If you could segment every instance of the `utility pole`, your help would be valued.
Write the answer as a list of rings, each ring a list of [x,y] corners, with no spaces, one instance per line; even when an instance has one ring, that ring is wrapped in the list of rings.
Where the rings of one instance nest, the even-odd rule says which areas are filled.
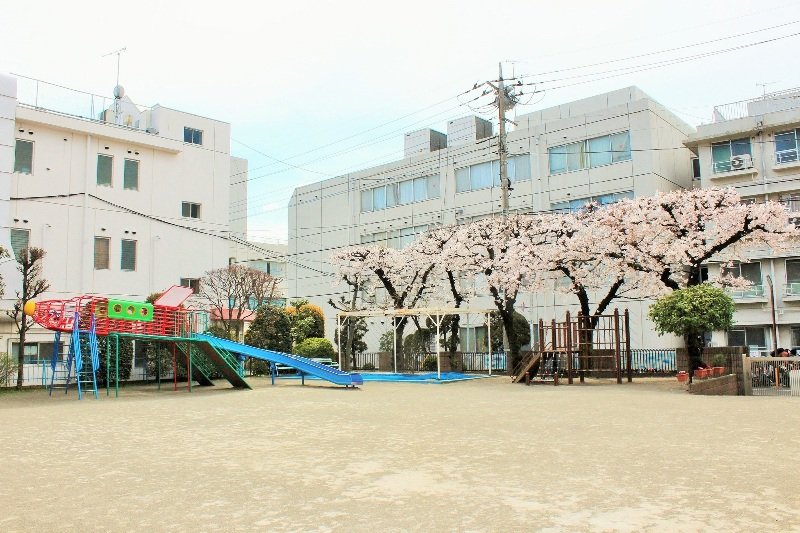
[[[497,99],[499,114],[499,128],[498,145],[500,174],[501,196],[501,206],[503,216],[508,216],[508,210],[509,182],[507,174],[506,132],[505,127],[505,103],[506,97],[502,69],[502,63],[499,63],[499,78],[497,91],[498,95]]]
[[[502,63],[499,63],[499,77],[497,85],[489,81],[483,83],[491,87],[496,96],[494,104],[498,107],[499,128],[498,141],[498,150],[500,169],[501,205],[503,216],[507,216],[509,207],[509,192],[511,191],[510,182],[507,169],[508,164],[507,157],[506,134],[506,111],[511,109],[517,104],[517,95],[509,91],[510,87],[507,87],[503,78],[502,67]],[[487,94],[490,92],[485,90],[483,94]],[[479,87],[476,83],[475,90]]]

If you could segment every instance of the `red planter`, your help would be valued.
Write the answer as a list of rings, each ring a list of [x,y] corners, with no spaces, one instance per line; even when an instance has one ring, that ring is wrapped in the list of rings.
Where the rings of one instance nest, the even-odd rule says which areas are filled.
[[[725,374],[725,367],[713,367],[713,376],[715,377],[719,377]]]
[[[689,377],[688,373],[684,371],[681,371],[677,373],[677,378],[680,383],[684,383],[688,382]]]
[[[709,370],[704,368],[694,369],[694,378],[701,379],[705,379],[710,376],[709,375]]]

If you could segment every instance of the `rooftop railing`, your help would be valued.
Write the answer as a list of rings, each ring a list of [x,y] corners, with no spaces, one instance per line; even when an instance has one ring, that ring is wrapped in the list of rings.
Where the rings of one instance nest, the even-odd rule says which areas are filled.
[[[714,123],[754,116],[772,112],[777,112],[800,107],[800,87],[766,94],[762,97],[719,105],[713,108],[713,121]]]

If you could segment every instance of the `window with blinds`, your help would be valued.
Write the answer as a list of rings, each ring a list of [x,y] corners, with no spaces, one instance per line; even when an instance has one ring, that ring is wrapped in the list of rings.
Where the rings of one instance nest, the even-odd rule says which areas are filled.
[[[94,250],[94,268],[97,270],[110,269],[110,264],[109,252],[110,250],[110,239],[103,237],[95,237]]]
[[[124,271],[136,271],[136,249],[137,241],[133,240],[121,240],[121,259],[120,268]]]
[[[10,231],[10,242],[12,250],[16,259],[19,260],[21,251],[29,246],[30,236],[30,231],[26,229],[12,229]]]
[[[123,186],[124,189],[134,190],[138,190],[139,176],[139,160],[124,159]]]
[[[113,156],[101,154],[98,154],[97,165],[97,185],[101,185],[112,186],[112,180]]]
[[[28,174],[32,174],[33,142],[19,139],[16,139],[15,150],[14,172],[17,173]]]

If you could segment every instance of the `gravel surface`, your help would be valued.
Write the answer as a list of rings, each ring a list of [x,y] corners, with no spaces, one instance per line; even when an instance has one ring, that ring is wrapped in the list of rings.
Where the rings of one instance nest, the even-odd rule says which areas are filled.
[[[800,398],[691,397],[674,379],[649,379],[619,386],[605,380],[560,387],[511,385],[504,377],[440,385],[401,383],[369,383],[357,390],[289,380],[274,388],[265,380],[253,379],[254,391],[233,390],[222,384],[189,392],[140,387],[123,388],[120,398],[76,399],[75,391],[50,398],[45,391],[0,393],[0,531],[701,531],[800,531]]]

